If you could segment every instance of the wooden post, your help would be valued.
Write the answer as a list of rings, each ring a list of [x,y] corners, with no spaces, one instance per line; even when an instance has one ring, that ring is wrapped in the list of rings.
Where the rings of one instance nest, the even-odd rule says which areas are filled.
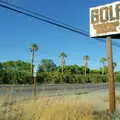
[[[115,93],[115,82],[113,68],[113,63],[112,48],[112,38],[111,37],[107,37],[107,49],[108,63],[108,81],[109,95],[109,109],[111,113],[115,112],[116,108]]]
[[[34,97],[36,97],[37,91],[37,78],[36,80],[37,74],[37,70],[34,68],[33,81],[33,93]]]
[[[36,76],[34,76],[34,98],[36,95]]]

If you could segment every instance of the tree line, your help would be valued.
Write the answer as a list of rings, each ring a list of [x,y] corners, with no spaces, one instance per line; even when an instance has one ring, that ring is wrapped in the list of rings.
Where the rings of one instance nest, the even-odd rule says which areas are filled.
[[[107,73],[108,69],[106,64],[107,59],[103,57],[100,59],[100,63],[103,65],[98,69],[90,69],[88,66],[90,58],[90,56],[86,55],[87,56],[83,56],[83,63],[85,63],[81,66],[77,65],[66,65],[66,61],[67,55],[65,52],[61,52],[59,56],[60,60],[60,64],[61,65],[57,66],[52,59],[42,59],[37,67],[36,80],[38,84],[45,83],[97,83],[106,82],[107,80]],[[30,48],[31,56],[31,63],[20,60],[14,61],[1,62],[0,65],[0,84],[31,84],[34,82],[33,80],[35,73],[35,67],[34,63],[35,59],[35,55],[39,48],[37,45],[38,44],[32,44]],[[116,80],[119,81],[119,72],[115,72]],[[114,63],[113,64],[114,70],[117,65],[118,64]]]

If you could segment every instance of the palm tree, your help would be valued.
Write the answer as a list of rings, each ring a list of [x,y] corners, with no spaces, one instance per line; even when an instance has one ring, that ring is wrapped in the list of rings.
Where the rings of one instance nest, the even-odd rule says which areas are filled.
[[[67,56],[63,51],[60,55],[60,64],[62,71],[62,75],[64,71],[65,62],[65,59]]]
[[[37,44],[33,43],[35,44],[32,44],[30,48],[30,52],[32,53],[32,58],[31,69],[33,81],[33,86],[34,96],[36,96],[36,76],[34,76],[34,66],[35,52],[39,51],[38,50],[38,48]]]
[[[100,59],[100,63],[101,62],[103,66],[102,75],[105,73],[105,63],[107,60],[107,59],[103,57]]]
[[[34,65],[35,53],[36,52],[38,51],[38,48],[37,44],[33,43],[35,44],[32,44],[30,48],[30,52],[32,53],[32,59],[31,68],[32,76],[34,76]]]
[[[90,57],[88,56],[83,56],[83,58],[85,69],[85,77],[87,74],[88,62],[90,59]]]

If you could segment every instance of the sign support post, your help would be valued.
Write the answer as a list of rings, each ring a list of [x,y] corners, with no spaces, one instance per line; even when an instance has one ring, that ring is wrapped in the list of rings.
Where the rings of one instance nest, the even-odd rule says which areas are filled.
[[[111,113],[115,112],[116,108],[115,93],[115,82],[113,70],[113,63],[112,48],[112,37],[108,36],[110,37],[107,37],[107,49],[108,63],[108,81],[109,95],[109,110]]]

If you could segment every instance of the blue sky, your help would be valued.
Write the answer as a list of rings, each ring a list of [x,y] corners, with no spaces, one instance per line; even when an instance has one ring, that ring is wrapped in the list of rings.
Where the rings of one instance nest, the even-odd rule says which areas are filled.
[[[75,64],[82,65],[83,62],[82,59],[84,55],[89,55],[90,57],[90,61],[89,66],[92,68],[99,68],[101,64],[100,63],[99,61],[101,57],[106,57],[106,45],[95,40],[91,38],[87,38],[76,33],[71,32],[43,22],[37,20],[20,14],[17,14],[6,9],[0,7],[0,61],[14,60],[18,60],[31,61],[31,55],[29,51],[29,48],[32,43],[37,43],[39,47],[39,50],[36,56],[36,64],[39,64],[41,59],[46,58],[53,59],[58,66],[59,64],[59,54],[64,51],[68,56],[67,59],[67,64]],[[14,4],[34,11],[47,16],[52,17],[60,21],[85,30],[89,32],[89,8],[94,6],[101,5],[106,3],[116,1],[114,0],[60,0],[6,0],[9,2]],[[114,61],[117,62],[118,66],[117,65],[117,70],[119,70],[120,52],[120,48],[113,47]],[[113,40],[115,41],[119,43],[119,40]]]

